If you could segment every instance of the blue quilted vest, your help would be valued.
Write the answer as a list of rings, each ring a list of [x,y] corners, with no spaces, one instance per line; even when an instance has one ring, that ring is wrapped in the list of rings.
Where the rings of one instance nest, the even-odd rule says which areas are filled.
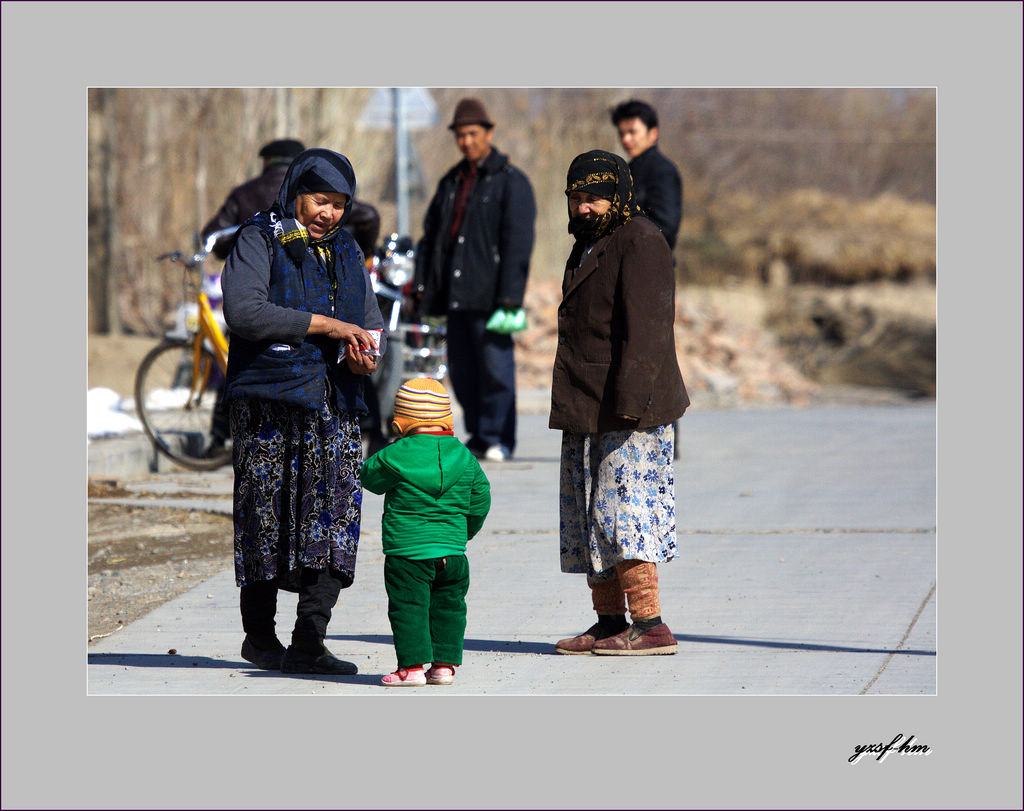
[[[321,335],[308,335],[299,346],[289,346],[277,341],[254,342],[235,334],[230,339],[226,396],[272,400],[312,409],[321,408],[326,393],[341,411],[364,413],[366,408],[363,398],[364,376],[352,374],[344,362],[337,363],[340,341]],[[290,257],[279,240],[273,236],[273,227],[266,212],[260,212],[246,223],[256,225],[264,236],[272,253],[268,301],[279,306],[324,315],[365,327],[365,272],[352,237],[342,228],[330,242],[332,257],[329,268],[325,268],[308,249],[304,251],[300,262]]]

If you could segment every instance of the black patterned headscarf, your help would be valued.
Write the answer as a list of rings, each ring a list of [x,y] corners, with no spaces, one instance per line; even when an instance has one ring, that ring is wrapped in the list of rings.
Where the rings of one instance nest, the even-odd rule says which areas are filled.
[[[607,213],[598,216],[590,215],[574,217],[570,214],[568,232],[577,238],[573,254],[581,253],[586,246],[605,236],[641,213],[635,199],[630,171],[624,160],[617,155],[603,150],[592,150],[577,156],[571,163],[567,175],[566,196],[578,191],[608,199],[611,204]]]
[[[351,163],[344,155],[322,148],[312,148],[301,152],[291,163],[280,188],[275,202],[270,210],[276,236],[296,263],[300,264],[307,247],[326,247],[336,236],[351,214],[356,185],[356,179]],[[295,219],[295,205],[298,195],[318,192],[335,192],[347,195],[345,209],[338,223],[327,234],[316,240],[312,239],[307,229]]]

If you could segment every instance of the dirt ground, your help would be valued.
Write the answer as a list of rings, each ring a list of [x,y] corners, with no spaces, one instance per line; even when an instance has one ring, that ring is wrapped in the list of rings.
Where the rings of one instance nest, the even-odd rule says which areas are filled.
[[[92,501],[98,498],[139,498],[139,493],[126,491],[115,482],[92,479],[88,485],[88,635],[90,643],[107,636],[232,565],[232,522],[230,516],[205,511],[143,506],[128,506]]]

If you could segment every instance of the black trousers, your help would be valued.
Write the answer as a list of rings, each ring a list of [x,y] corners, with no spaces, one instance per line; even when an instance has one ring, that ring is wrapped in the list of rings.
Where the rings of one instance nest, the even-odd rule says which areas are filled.
[[[306,569],[301,574],[295,625],[292,634],[292,643],[296,648],[317,651],[326,635],[327,627],[342,586],[342,580],[331,572]],[[275,636],[275,619],[279,586],[275,579],[242,586],[240,590],[240,606],[243,629],[247,635],[257,640]]]
[[[455,394],[463,410],[466,431],[469,435],[466,445],[472,450],[485,451],[493,445],[502,445],[511,455],[516,446],[516,410],[514,342],[511,336],[488,331],[485,326],[491,313],[449,313],[447,324],[447,340],[450,377]]]

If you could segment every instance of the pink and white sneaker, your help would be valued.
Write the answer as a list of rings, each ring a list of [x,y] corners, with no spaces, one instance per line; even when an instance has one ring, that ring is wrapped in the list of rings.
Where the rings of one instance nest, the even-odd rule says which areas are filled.
[[[385,675],[382,679],[382,684],[386,686],[423,686],[427,684],[427,679],[422,666],[410,668],[398,668],[395,672]]]
[[[442,663],[435,663],[426,671],[425,678],[427,684],[434,685],[449,685],[453,684],[455,666],[450,664]]]

